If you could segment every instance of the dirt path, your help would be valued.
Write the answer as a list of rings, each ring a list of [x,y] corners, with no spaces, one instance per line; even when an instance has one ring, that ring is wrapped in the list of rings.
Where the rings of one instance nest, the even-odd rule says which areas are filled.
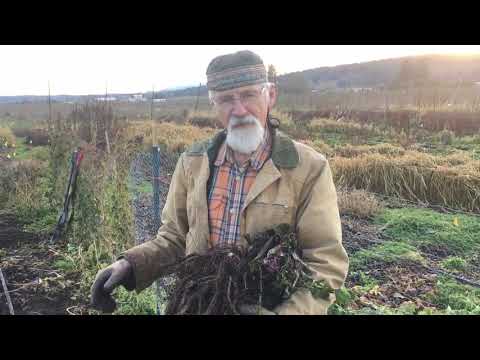
[[[81,299],[78,274],[64,274],[55,269],[54,262],[60,258],[59,253],[61,246],[49,244],[46,238],[22,231],[22,225],[17,222],[14,216],[8,213],[0,212],[0,265],[7,284],[15,315],[52,315],[83,314],[87,312],[86,299]],[[2,287],[0,293],[0,316],[9,314],[6,296]]]

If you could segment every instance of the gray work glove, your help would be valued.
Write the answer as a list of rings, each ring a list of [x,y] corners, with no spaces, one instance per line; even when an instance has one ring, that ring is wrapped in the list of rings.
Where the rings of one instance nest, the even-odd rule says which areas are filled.
[[[277,315],[276,313],[258,305],[257,305],[243,304],[245,305],[240,305],[238,309],[241,315]]]
[[[112,313],[116,308],[116,303],[111,294],[116,287],[123,285],[129,292],[135,288],[135,283],[132,265],[127,260],[122,258],[104,269],[99,271],[91,288],[91,306],[95,309],[107,313]]]

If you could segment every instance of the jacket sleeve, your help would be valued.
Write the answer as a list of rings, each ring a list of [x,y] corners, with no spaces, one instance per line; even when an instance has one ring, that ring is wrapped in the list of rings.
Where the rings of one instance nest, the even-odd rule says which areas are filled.
[[[328,161],[322,157],[323,165],[314,177],[306,183],[300,196],[300,203],[297,214],[297,223],[296,230],[302,252],[303,259],[313,271],[314,278],[325,281],[332,289],[339,289],[344,283],[348,269],[348,257],[342,243],[342,233],[336,191]],[[329,299],[314,298],[310,291],[301,289],[293,294],[287,301],[279,305],[274,311],[281,315],[327,314],[328,307],[335,301],[335,297],[332,293]]]
[[[186,204],[187,194],[187,182],[184,164],[184,153],[178,161],[172,177],[166,201],[161,217],[162,225],[154,239],[132,248],[124,252],[120,257],[126,259],[132,265],[136,291],[139,292],[151,285],[158,278],[165,275],[162,270],[162,266],[173,263],[181,257],[185,256],[185,238],[188,231],[188,224]]]

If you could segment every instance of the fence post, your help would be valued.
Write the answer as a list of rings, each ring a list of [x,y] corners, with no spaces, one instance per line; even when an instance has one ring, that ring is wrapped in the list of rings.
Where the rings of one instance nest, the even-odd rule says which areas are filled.
[[[160,147],[157,145],[152,145],[152,162],[153,170],[152,168],[153,191],[153,199],[152,204],[153,208],[152,210],[154,226],[154,234],[156,235],[159,229],[161,220],[160,217]],[[156,306],[157,315],[160,315],[159,299],[159,295],[160,285],[157,280],[154,284],[154,290],[156,295],[157,301],[157,308]]]

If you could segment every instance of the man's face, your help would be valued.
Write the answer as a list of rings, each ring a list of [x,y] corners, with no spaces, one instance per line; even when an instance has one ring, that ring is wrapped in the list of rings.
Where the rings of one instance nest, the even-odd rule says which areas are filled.
[[[250,153],[256,149],[262,140],[267,118],[267,113],[274,106],[276,99],[276,90],[274,86],[257,85],[253,85],[216,93],[213,100],[217,111],[218,117],[222,124],[227,130],[227,143],[236,151],[243,153]]]

